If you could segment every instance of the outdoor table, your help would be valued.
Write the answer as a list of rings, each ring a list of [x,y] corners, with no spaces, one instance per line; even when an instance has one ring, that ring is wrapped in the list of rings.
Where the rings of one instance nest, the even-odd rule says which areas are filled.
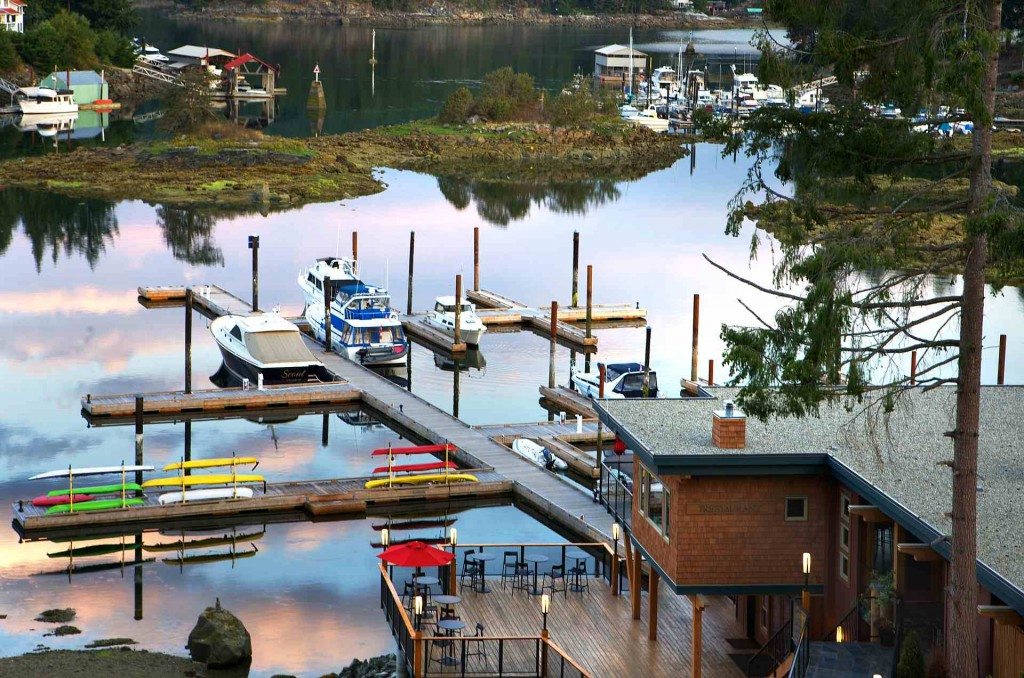
[[[431,586],[439,584],[439,578],[427,575],[421,575],[414,577],[414,583],[420,586]]]
[[[583,551],[578,549],[574,549],[566,552],[566,557],[575,561],[576,567],[590,558],[590,555]],[[580,579],[582,576],[586,576],[586,574],[574,573],[572,576],[572,581],[571,586],[574,591],[579,591],[583,588]]]
[[[455,595],[440,594],[442,595],[433,596],[433,601],[447,608],[455,605],[461,603],[461,597]]]
[[[480,577],[481,585],[476,590],[482,593],[487,593],[492,590],[487,587],[485,578],[486,570],[486,563],[493,560],[497,557],[497,554],[493,552],[480,552],[466,557],[471,561],[480,563]]]
[[[534,595],[540,595],[543,593],[543,589],[538,587],[538,571],[539,563],[547,562],[550,560],[547,556],[539,554],[528,554],[524,556],[524,561],[529,562],[534,564],[533,582],[533,586],[530,593]]]
[[[444,630],[447,636],[454,636],[456,631],[460,631],[466,628],[466,623],[460,620],[454,619],[447,619],[439,621],[437,625],[440,629]],[[460,662],[455,658],[454,642],[452,641],[440,663],[446,665],[456,665]]]

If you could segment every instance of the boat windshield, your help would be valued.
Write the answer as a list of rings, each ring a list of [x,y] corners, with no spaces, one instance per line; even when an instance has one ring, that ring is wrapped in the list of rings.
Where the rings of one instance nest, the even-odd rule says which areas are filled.
[[[245,334],[245,346],[254,359],[264,364],[283,363],[310,363],[316,361],[297,331],[280,330],[276,331],[250,332]]]

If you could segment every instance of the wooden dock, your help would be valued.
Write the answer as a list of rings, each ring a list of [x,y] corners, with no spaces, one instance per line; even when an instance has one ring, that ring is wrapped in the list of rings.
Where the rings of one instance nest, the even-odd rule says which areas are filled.
[[[597,415],[591,400],[578,392],[562,386],[551,388],[542,385],[538,391],[548,407],[556,411],[561,411],[573,416],[580,415],[587,419],[596,419]]]
[[[195,413],[217,413],[286,408],[320,407],[359,403],[361,396],[359,390],[344,382],[274,386],[267,386],[262,389],[251,388],[247,389],[235,388],[200,390],[189,393],[178,391],[146,393],[143,399],[143,414],[145,419]],[[83,415],[88,419],[134,419],[136,394],[99,395],[87,394],[81,401]]]
[[[192,286],[194,308],[202,314],[212,319],[225,315],[248,315],[252,308],[250,303],[216,285]],[[148,308],[180,306],[185,303],[186,286],[166,286],[144,287],[139,286],[138,291],[139,303]]]

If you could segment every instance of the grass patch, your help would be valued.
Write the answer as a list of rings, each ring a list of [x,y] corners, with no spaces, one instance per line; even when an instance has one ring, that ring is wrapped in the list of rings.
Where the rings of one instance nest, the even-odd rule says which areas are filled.
[[[130,638],[111,638],[107,639],[102,639],[93,641],[83,646],[88,649],[105,648],[129,645],[135,645],[137,642]]]
[[[71,625],[62,625],[55,628],[53,632],[45,635],[59,636],[74,635],[82,633],[80,629]]]
[[[80,181],[67,181],[52,179],[47,181],[47,185],[52,188],[81,188],[85,184]]]
[[[67,623],[74,619],[76,615],[75,609],[71,608],[63,609],[47,609],[34,619],[37,621],[48,623]]]
[[[236,184],[234,181],[228,180],[217,180],[210,182],[199,185],[202,190],[213,191],[219,191],[234,188]]]

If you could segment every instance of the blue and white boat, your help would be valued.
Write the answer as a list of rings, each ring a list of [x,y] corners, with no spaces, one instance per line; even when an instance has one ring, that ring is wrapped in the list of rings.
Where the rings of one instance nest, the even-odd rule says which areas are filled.
[[[355,280],[334,280],[335,294],[331,304],[331,349],[350,359],[368,366],[403,365],[407,362],[409,347],[398,313],[390,307],[390,294],[384,289]],[[325,341],[325,315],[322,303],[307,303],[305,316],[315,335],[321,342]]]

